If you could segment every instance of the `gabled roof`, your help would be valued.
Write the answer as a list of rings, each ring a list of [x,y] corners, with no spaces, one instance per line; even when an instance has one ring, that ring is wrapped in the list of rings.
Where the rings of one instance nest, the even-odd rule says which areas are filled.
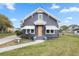
[[[41,10],[53,18],[57,21],[57,17],[56,17],[48,12],[42,8],[37,8],[37,9],[33,11],[33,12],[26,16],[25,17],[23,20],[23,21],[35,13],[39,10]]]

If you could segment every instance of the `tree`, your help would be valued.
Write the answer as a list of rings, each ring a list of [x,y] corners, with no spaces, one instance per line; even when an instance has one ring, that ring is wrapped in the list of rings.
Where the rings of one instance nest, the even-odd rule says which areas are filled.
[[[64,25],[60,27],[60,32],[65,31],[68,29],[68,26]]]
[[[79,25],[73,24],[68,26],[74,28],[72,29],[79,28]]]
[[[11,29],[13,26],[11,22],[8,18],[9,17],[4,16],[6,15],[0,14],[0,30],[1,32],[5,32],[9,26]]]

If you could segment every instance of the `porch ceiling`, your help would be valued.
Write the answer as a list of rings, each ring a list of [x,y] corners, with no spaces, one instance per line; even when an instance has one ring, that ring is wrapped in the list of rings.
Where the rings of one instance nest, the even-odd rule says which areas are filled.
[[[46,25],[46,22],[43,20],[37,20],[33,23],[36,25]]]

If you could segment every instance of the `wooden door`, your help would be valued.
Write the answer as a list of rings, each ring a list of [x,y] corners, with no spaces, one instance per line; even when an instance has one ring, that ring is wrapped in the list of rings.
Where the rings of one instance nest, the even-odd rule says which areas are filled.
[[[42,26],[38,26],[38,36],[42,36],[43,34],[43,30]]]

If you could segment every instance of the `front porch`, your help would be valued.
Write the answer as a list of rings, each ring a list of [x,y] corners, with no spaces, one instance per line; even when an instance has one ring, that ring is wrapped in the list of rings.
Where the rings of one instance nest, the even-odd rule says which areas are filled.
[[[56,26],[52,26],[40,25],[34,25],[32,26],[26,26],[21,29],[24,30],[25,35],[26,34],[31,34],[34,38],[35,39],[47,39],[49,37],[53,37],[51,38],[59,36],[58,35],[58,28]]]

